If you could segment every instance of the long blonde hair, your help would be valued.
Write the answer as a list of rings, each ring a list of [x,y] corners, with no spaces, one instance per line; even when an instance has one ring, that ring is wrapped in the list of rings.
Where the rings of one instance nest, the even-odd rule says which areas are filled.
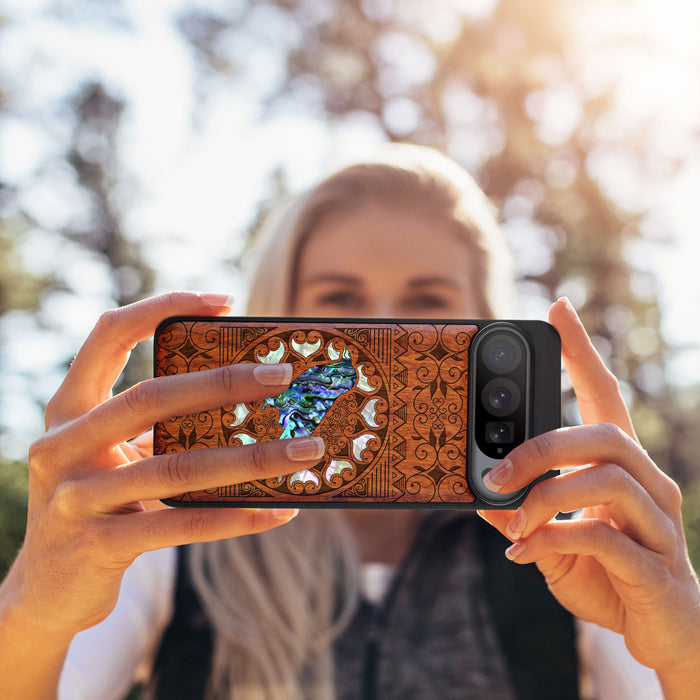
[[[358,600],[358,561],[354,540],[338,511],[303,512],[285,526],[259,534],[191,546],[190,574],[214,631],[214,653],[207,692],[210,697],[250,700],[331,700],[334,696],[331,644],[350,618]]]
[[[190,574],[214,630],[214,655],[208,691],[212,697],[249,700],[331,700],[334,696],[331,644],[352,615],[359,596],[359,562],[353,538],[338,511],[306,511],[283,527],[257,535],[192,546]],[[474,275],[484,316],[502,316],[509,305],[513,276],[509,257],[490,203],[470,176],[455,163],[432,149],[395,144],[378,160],[346,167],[271,215],[258,240],[259,251],[250,286],[249,315],[288,315],[293,312],[297,264],[306,239],[326,214],[355,210],[371,203],[399,203],[408,201],[441,222],[451,224],[473,252],[474,269],[464,273]]]

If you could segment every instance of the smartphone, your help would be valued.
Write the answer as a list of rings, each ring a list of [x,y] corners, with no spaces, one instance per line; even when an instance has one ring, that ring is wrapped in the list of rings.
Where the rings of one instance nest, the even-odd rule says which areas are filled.
[[[157,424],[154,430],[154,454],[305,436],[322,436],[327,452],[315,466],[283,477],[221,486],[214,489],[185,493],[163,501],[172,506],[420,507],[429,508],[516,508],[530,487],[508,494],[497,494],[485,488],[482,477],[514,447],[533,436],[560,427],[561,360],[559,335],[550,324],[540,321],[270,318],[172,317],[160,324],[154,337],[154,375],[160,376],[211,369],[234,363],[292,363],[293,377],[290,387],[276,397],[174,418]]]

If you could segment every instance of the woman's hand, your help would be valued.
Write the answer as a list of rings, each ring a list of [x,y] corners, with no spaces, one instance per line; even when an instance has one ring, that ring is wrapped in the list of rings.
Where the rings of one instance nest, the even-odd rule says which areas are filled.
[[[684,697],[682,688],[694,680],[688,690],[695,693],[700,685],[700,590],[687,553],[681,517],[681,495],[678,486],[654,464],[637,440],[616,379],[605,367],[569,302],[561,299],[550,309],[550,320],[561,336],[563,361],[573,384],[584,425],[557,430],[534,438],[514,449],[484,480],[490,489],[506,493],[516,491],[551,469],[577,468],[536,484],[517,511],[486,511],[479,513],[516,543],[507,549],[507,556],[518,563],[535,563],[545,577],[549,589],[563,605],[575,615],[623,634],[629,651],[640,662],[657,670],[668,697]],[[568,521],[553,521],[555,514],[581,509],[581,518]]]
[[[126,441],[150,429],[154,423],[170,417],[280,394],[292,380],[290,366],[245,364],[184,375],[150,379],[112,397],[112,388],[135,344],[151,336],[160,321],[170,315],[222,314],[229,310],[224,296],[176,293],[150,299],[104,313],[77,356],[60,388],[46,409],[46,434],[34,443],[29,453],[30,485],[27,529],[23,548],[0,590],[0,639],[4,620],[22,620],[22,629],[35,627],[42,639],[69,639],[77,632],[102,620],[115,606],[123,572],[138,555],[147,550],[196,541],[206,541],[262,531],[288,521],[296,512],[292,509],[149,509],[144,503],[188,491],[285,474],[310,466],[323,455],[323,442],[313,437],[232,447],[190,451],[154,457],[148,456],[145,440]]]

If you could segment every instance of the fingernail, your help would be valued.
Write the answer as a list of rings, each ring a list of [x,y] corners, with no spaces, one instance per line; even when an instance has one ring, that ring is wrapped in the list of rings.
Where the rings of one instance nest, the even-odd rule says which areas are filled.
[[[271,386],[287,385],[291,382],[292,374],[292,368],[291,364],[284,363],[280,364],[258,364],[254,369],[254,375],[256,380],[261,384]]]
[[[505,556],[510,560],[515,562],[518,557],[522,557],[526,549],[525,542],[519,541],[509,546],[505,551]]]
[[[566,309],[572,316],[578,320],[578,315],[571,302],[566,296],[561,296],[563,297],[559,297],[557,301],[562,301]]]
[[[286,522],[292,519],[298,515],[300,509],[290,508],[274,508],[273,511],[273,515],[275,519]]]
[[[486,488],[494,492],[499,492],[503,486],[507,483],[511,476],[513,470],[512,463],[508,460],[504,460],[496,467],[485,475],[483,480]]]
[[[518,509],[506,528],[506,532],[507,536],[514,540],[518,540],[522,534],[527,524],[527,517],[525,513],[522,509]]]
[[[235,297],[234,295],[211,293],[200,293],[199,297],[206,305],[214,307],[227,307],[230,309],[234,307]]]
[[[317,437],[311,438],[301,438],[291,439],[287,441],[286,450],[288,457],[294,461],[300,461],[319,460],[325,454],[325,444],[322,438]]]

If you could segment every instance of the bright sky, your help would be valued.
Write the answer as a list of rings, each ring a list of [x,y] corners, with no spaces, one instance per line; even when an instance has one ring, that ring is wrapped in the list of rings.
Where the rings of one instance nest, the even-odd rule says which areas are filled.
[[[115,32],[107,26],[70,25],[40,18],[46,0],[26,0],[0,10],[13,18],[12,26],[0,34],[0,72],[3,84],[14,84],[15,115],[0,122],[0,177],[20,184],[34,174],[65,135],[54,105],[88,76],[98,76],[127,98],[130,106],[121,135],[125,167],[136,185],[123,193],[132,204],[127,222],[129,234],[144,242],[151,259],[157,261],[167,251],[168,269],[159,269],[161,289],[194,288],[245,293],[222,260],[236,252],[235,233],[250,221],[256,206],[265,195],[266,176],[281,163],[293,188],[308,186],[320,173],[369,151],[383,138],[365,119],[329,128],[301,110],[262,123],[256,100],[264,87],[279,79],[279,69],[266,53],[256,54],[253,45],[250,60],[257,60],[255,80],[236,91],[221,90],[202,113],[204,121],[193,131],[193,83],[196,79],[188,50],[169,20],[179,9],[213,5],[219,0],[124,0],[135,32]],[[635,0],[612,12],[613,3],[591,0],[578,23],[594,50],[587,54],[586,69],[591,89],[607,80],[619,79],[618,122],[609,123],[609,138],[613,141],[634,123],[655,120],[661,125],[650,150],[667,156],[683,156],[684,165],[677,173],[660,172],[653,183],[640,182],[624,163],[600,159],[601,177],[621,201],[651,203],[653,211],[649,226],[658,238],[672,238],[673,244],[665,247],[650,242],[629,251],[637,266],[650,269],[659,280],[664,310],[663,330],[671,342],[693,345],[696,351],[669,368],[673,379],[700,380],[700,327],[696,309],[700,306],[697,200],[700,191],[700,146],[696,135],[700,126],[700,4],[686,0]],[[62,318],[63,331],[52,336],[31,336],[31,324],[22,317],[5,324],[6,394],[14,396],[11,410],[0,400],[1,421],[13,425],[13,417],[31,409],[29,400],[22,406],[28,378],[40,358],[46,363],[47,345],[57,358],[70,355],[87,333],[98,313],[111,305],[111,291],[96,260],[81,259],[78,267],[75,251],[51,241],[40,229],[30,237],[26,265],[38,271],[55,270],[57,259],[83,298],[56,296],[44,311],[45,317]],[[68,173],[49,169],[44,181],[25,191],[24,203],[48,229],[75,216],[82,203],[78,202]],[[550,96],[543,108],[543,129],[553,139],[576,122],[576,103],[565,93]],[[654,50],[645,53],[633,48],[612,56],[606,48],[605,35],[626,27],[630,34],[647,36]],[[493,0],[452,0],[475,16],[490,12]],[[61,379],[58,375],[41,376],[39,383],[47,399]],[[541,304],[527,310],[531,314],[543,314]],[[17,431],[27,430],[15,419]],[[30,117],[42,116],[37,126]]]

